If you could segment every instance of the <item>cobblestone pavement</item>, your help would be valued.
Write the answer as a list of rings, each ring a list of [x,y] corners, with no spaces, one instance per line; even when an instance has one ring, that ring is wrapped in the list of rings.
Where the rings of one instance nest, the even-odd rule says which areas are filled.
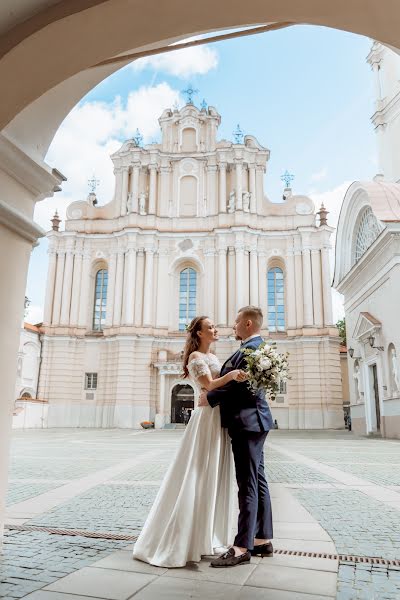
[[[11,516],[27,514],[20,522],[26,525],[118,534],[134,535],[139,532],[183,434],[181,430],[135,432],[124,430],[30,430],[14,432],[10,473],[10,486],[7,499]],[[400,559],[400,502],[386,501],[385,494],[400,492],[400,442],[357,438],[346,432],[287,432],[273,431],[268,438],[265,456],[268,478],[270,482],[288,489],[322,526],[334,542],[338,553]],[[128,546],[126,541],[53,534],[43,531],[22,531],[6,528],[3,555],[0,559],[0,599],[20,598],[102,558],[114,550]],[[400,568],[344,562],[339,567],[337,600],[400,600]],[[60,496],[59,503],[49,510],[40,511],[41,496],[55,489]],[[93,483],[92,487],[79,490],[79,483],[83,478],[106,471],[105,481]],[[76,495],[64,500],[62,496],[64,488],[76,482]],[[327,467],[333,467],[351,479],[345,485],[335,477],[336,470],[324,472]],[[130,458],[139,460],[122,471],[117,466]],[[306,464],[307,459],[312,459],[318,463]],[[30,514],[30,501],[36,515]],[[352,474],[358,478],[352,485]],[[364,481],[366,487],[360,486],[360,478]],[[282,549],[285,540],[279,542]]]

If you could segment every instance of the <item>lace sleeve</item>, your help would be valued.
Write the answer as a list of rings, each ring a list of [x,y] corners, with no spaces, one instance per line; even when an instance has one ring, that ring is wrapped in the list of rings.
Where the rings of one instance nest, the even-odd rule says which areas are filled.
[[[209,367],[204,359],[200,358],[196,358],[191,360],[188,366],[188,368],[193,375],[194,377],[198,378],[205,375],[211,375]]]

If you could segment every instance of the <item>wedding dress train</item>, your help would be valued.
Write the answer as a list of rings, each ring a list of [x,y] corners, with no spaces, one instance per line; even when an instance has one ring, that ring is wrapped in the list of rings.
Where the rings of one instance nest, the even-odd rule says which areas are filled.
[[[133,557],[156,566],[171,567],[181,567],[190,561],[200,561],[202,555],[214,555],[214,549],[228,546],[232,525],[232,506],[233,462],[230,441],[227,430],[221,428],[219,407],[198,407],[193,411],[175,458],[168,470],[133,551]],[[199,377],[209,372],[214,378],[219,376],[220,363],[214,354],[204,354],[201,358],[193,359],[187,367],[198,398],[200,391]]]

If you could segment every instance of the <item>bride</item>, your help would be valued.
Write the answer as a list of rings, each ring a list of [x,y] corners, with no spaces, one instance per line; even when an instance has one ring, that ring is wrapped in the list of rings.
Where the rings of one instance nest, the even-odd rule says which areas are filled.
[[[215,549],[228,546],[232,526],[231,517],[231,502],[233,479],[233,463],[229,437],[226,429],[222,429],[219,408],[212,408],[208,404],[199,406],[193,411],[175,458],[169,468],[139,537],[134,547],[133,557],[156,566],[171,567],[183,567],[190,561],[200,561],[202,555],[213,555]],[[188,334],[183,357],[184,376],[192,380],[198,400],[201,389],[212,390],[222,386],[233,380],[242,382],[245,378],[244,371],[234,370],[219,378],[221,366],[216,356],[210,352],[210,345],[218,339],[216,327],[208,317],[201,316],[193,319],[188,328]]]

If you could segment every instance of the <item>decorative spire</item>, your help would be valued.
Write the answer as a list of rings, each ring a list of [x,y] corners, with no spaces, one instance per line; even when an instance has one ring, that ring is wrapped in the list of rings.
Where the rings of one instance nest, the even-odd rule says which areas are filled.
[[[135,133],[133,137],[132,138],[133,142],[136,147],[140,147],[143,141],[143,137],[138,128],[137,128]]]
[[[316,214],[318,215],[320,220],[319,225],[320,226],[327,225],[327,216],[329,213],[329,211],[327,211],[323,203],[322,202],[319,212]]]
[[[235,143],[240,144],[242,144],[244,139],[244,134],[238,123],[236,129],[233,133],[234,139],[235,139]]]
[[[206,111],[207,109],[207,104],[205,99],[203,98],[201,105],[201,109],[202,111]]]
[[[285,188],[287,189],[291,189],[291,183],[294,179],[294,175],[289,173],[287,169],[282,176],[281,175],[280,179],[285,182]]]
[[[52,230],[55,231],[59,231],[59,225],[61,221],[61,219],[59,218],[57,210],[56,210],[52,220],[51,219],[52,226]]]
[[[173,108],[174,112],[179,112],[179,105],[177,100],[176,99],[173,105]]]
[[[198,94],[199,90],[194,88],[193,87],[191,84],[189,84],[187,89],[186,90],[182,90],[182,93],[186,95],[187,96],[187,100],[186,103],[190,105],[193,105],[193,96]]]
[[[88,179],[89,192],[93,194],[97,193],[96,192],[97,187],[99,186],[100,182],[98,179],[96,179],[94,172],[91,179]]]

